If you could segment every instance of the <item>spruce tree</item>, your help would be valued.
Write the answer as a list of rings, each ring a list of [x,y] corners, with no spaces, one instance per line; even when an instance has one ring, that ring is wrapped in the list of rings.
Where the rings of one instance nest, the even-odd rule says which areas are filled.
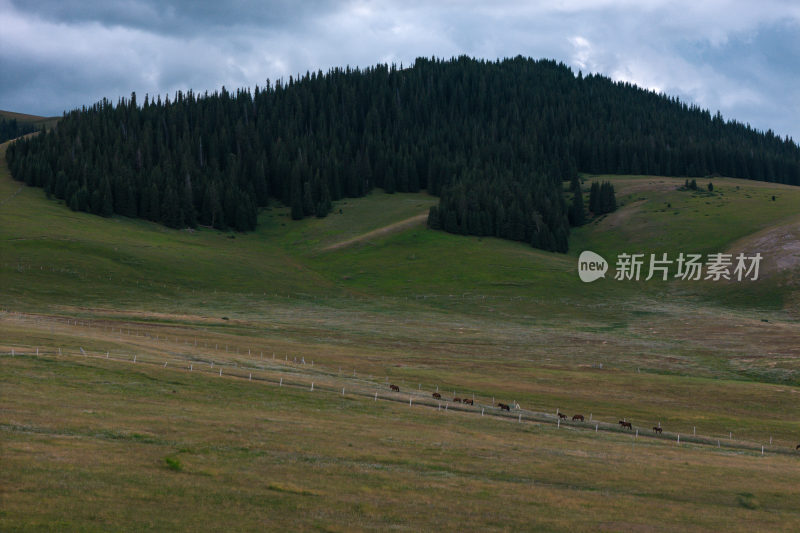
[[[103,185],[101,191],[102,199],[102,203],[99,214],[104,217],[111,217],[113,214],[113,201],[110,184],[106,177],[103,181]]]

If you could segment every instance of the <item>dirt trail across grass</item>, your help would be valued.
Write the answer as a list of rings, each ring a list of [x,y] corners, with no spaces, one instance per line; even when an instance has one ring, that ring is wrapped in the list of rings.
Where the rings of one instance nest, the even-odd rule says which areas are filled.
[[[420,214],[371,231],[356,237],[351,238],[337,243],[332,244],[324,248],[323,251],[330,251],[343,248],[372,239],[384,236],[404,230],[427,221],[428,213],[422,213]]]
[[[728,251],[734,255],[739,253],[752,254],[758,251],[764,257],[761,272],[766,275],[770,275],[800,268],[800,217],[796,217],[791,222],[768,228],[746,237],[734,243]]]

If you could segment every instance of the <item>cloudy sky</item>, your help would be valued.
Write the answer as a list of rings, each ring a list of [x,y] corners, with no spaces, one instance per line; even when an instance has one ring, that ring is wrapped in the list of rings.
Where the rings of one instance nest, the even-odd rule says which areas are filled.
[[[800,140],[800,3],[795,0],[558,0],[543,1],[403,0],[355,1],[308,0],[233,0],[212,2],[181,0],[0,0],[0,108],[48,116],[107,97],[170,93],[191,88],[198,92],[263,84],[265,80],[336,66],[366,66],[378,63],[410,64],[418,56],[449,57],[462,54],[489,59],[519,55],[554,58],[586,73],[597,72],[676,96],[745,123]]]

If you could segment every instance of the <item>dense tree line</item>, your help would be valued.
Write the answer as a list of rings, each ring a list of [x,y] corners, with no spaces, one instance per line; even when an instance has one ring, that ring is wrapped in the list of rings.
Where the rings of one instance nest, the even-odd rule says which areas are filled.
[[[490,62],[461,57],[449,61],[419,58],[411,68],[382,65],[364,69],[334,69],[231,93],[224,88],[212,94],[177,93],[173,98],[122,99],[115,105],[108,100],[65,114],[54,130],[12,145],[6,154],[14,177],[66,201],[71,208],[108,216],[114,213],[157,221],[172,227],[203,225],[247,231],[255,227],[258,208],[276,199],[291,208],[292,217],[326,216],[337,198],[362,196],[376,186],[390,192],[426,190],[441,199],[428,218],[431,226],[455,233],[489,235],[524,241],[548,250],[566,251],[570,223],[581,224],[585,215],[580,193],[568,205],[561,182],[576,178],[578,170],[591,173],[639,173],[686,176],[725,175],[800,185],[800,150],[794,142],[732,122],[678,100],[594,75],[585,77],[554,61],[517,58]]]
[[[19,122],[14,118],[7,118],[0,116],[0,143],[10,140],[35,131],[36,129],[32,124]]]

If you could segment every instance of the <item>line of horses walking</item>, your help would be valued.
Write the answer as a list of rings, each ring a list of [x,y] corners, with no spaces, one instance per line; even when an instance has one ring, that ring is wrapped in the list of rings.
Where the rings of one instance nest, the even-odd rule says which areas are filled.
[[[474,405],[474,400],[470,398],[465,398],[455,397],[451,400],[455,403],[463,403],[469,405]],[[624,429],[628,429],[633,430],[631,422],[621,420],[617,423]],[[496,406],[501,410],[510,411],[511,407],[510,405],[499,401]],[[571,421],[576,421],[585,422],[585,417],[581,414],[574,414]],[[660,426],[654,426],[652,429],[654,433],[662,434],[663,430]],[[400,387],[394,384],[390,384],[390,389],[395,392],[400,392]],[[442,395],[438,392],[432,393],[432,397],[437,400],[442,400]],[[556,412],[560,420],[567,420],[567,415],[560,412]],[[800,445],[798,445],[798,449],[800,449]]]
[[[466,398],[454,397],[452,401],[456,403],[463,403],[469,405],[474,405],[474,400],[470,398]],[[633,427],[631,422],[623,420],[619,420],[618,423],[622,429],[628,429],[633,431]],[[511,406],[505,403],[498,402],[497,406],[500,410],[510,411]],[[585,422],[585,417],[581,414],[576,414],[572,416],[572,421]],[[652,433],[662,435],[663,433],[663,428],[659,425],[652,427]],[[400,392],[400,387],[394,384],[390,384],[390,389],[395,392]],[[567,416],[559,411],[557,413],[559,420],[568,420]],[[439,392],[435,392],[431,394],[434,399],[441,400],[442,396]],[[800,451],[800,444],[798,444],[796,450]]]

